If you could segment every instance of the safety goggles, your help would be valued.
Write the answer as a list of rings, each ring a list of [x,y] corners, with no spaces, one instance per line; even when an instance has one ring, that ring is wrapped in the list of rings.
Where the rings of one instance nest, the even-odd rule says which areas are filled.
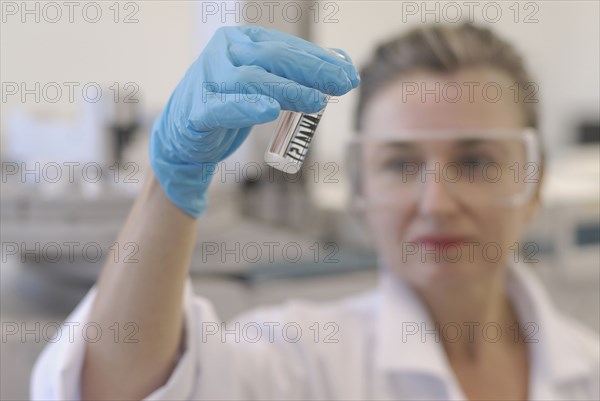
[[[541,155],[538,135],[533,128],[520,129],[506,129],[411,131],[375,134],[363,133],[349,141],[347,152],[349,169],[358,189],[353,202],[355,206],[379,209],[395,209],[409,206],[421,200],[428,188],[443,190],[457,201],[480,205],[511,207],[523,204],[533,196],[539,183]]]

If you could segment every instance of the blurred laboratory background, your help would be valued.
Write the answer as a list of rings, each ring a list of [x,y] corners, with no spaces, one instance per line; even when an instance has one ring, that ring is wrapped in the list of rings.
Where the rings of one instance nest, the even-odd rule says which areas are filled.
[[[2,170],[1,211],[2,260],[0,264],[2,337],[0,359],[0,399],[27,399],[30,368],[49,338],[6,334],[16,326],[24,330],[61,322],[95,281],[105,258],[135,253],[135,244],[115,244],[118,232],[149,169],[147,152],[150,127],[177,83],[216,29],[222,25],[259,24],[300,36],[323,46],[345,49],[359,66],[366,60],[376,43],[422,22],[454,23],[455,10],[442,10],[443,2],[363,1],[273,1],[269,7],[260,2],[163,1],[79,2],[71,11],[61,3],[47,8],[44,2],[2,2],[1,53],[2,107],[0,121]],[[198,242],[190,271],[196,292],[211,299],[224,320],[254,306],[275,303],[290,297],[327,300],[367,289],[376,284],[376,258],[364,229],[348,210],[349,186],[345,174],[344,143],[352,134],[352,116],[356,98],[352,92],[328,106],[302,172],[294,175],[277,172],[264,165],[263,154],[275,125],[257,126],[245,144],[221,166],[209,191],[209,209],[198,226]],[[594,1],[537,1],[529,2],[497,2],[499,18],[481,1],[471,15],[476,23],[487,24],[510,41],[523,53],[539,88],[541,127],[548,159],[542,197],[544,205],[523,241],[537,244],[534,271],[540,276],[559,308],[596,330],[600,327],[599,271],[600,237],[600,60],[599,3]],[[248,244],[264,244],[275,241],[273,260],[256,260]],[[296,259],[280,250],[290,244],[304,253]],[[414,10],[426,4],[434,13]],[[458,2],[465,20],[469,10]]]

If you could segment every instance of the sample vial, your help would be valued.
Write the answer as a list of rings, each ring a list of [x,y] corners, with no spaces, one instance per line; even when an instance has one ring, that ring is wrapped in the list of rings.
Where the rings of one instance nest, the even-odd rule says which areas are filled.
[[[278,119],[277,125],[268,147],[265,153],[264,159],[266,163],[274,168],[287,173],[297,173],[300,169],[306,156],[315,132],[327,105],[317,113],[305,113],[289,111],[282,111]],[[331,49],[326,49],[331,53],[343,59],[347,59],[342,54]],[[329,95],[325,98],[329,100]]]

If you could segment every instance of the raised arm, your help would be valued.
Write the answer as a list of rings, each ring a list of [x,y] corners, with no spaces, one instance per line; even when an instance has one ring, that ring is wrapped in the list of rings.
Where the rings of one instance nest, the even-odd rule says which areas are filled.
[[[108,399],[142,399],[164,383],[174,367],[182,333],[182,309],[183,289],[195,240],[196,220],[183,212],[169,201],[154,176],[150,174],[119,236],[118,244],[134,243],[138,247],[134,257],[136,263],[128,263],[126,258],[111,259],[104,267],[97,286],[97,294],[90,316],[90,321],[96,323],[107,332],[107,328],[117,323],[121,330],[121,337],[115,343],[113,335],[105,335],[97,342],[87,342],[82,377],[82,398],[91,400]],[[131,333],[138,330],[132,338],[138,342],[126,341],[126,334]],[[129,323],[128,330],[123,329]]]
[[[116,342],[108,336],[95,343],[87,343],[81,382],[83,399],[142,399],[164,384],[174,367],[183,331],[182,294],[195,239],[196,218],[204,212],[206,205],[206,191],[217,164],[237,149],[246,138],[252,126],[274,120],[282,109],[310,113],[317,112],[325,106],[327,95],[342,95],[358,85],[359,80],[352,64],[305,40],[276,31],[254,26],[220,28],[176,88],[164,110],[153,126],[150,149],[150,157],[153,173],[138,198],[118,239],[119,244],[137,243],[136,263],[109,260],[102,272],[89,320],[106,327],[118,322],[121,326],[131,321],[138,329],[138,343]]]

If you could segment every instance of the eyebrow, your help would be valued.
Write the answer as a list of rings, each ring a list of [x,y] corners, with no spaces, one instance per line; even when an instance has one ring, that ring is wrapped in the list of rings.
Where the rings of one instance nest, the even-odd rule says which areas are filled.
[[[420,149],[422,145],[418,144],[419,140],[414,141],[390,141],[379,145],[383,151],[387,150],[396,151],[415,151]],[[478,147],[476,146],[486,145],[489,141],[485,139],[473,138],[471,139],[464,139],[456,141],[453,147],[456,149],[470,149]],[[494,149],[499,151],[506,156],[510,153],[509,149],[505,146],[493,146]]]
[[[506,147],[501,145],[500,141],[494,141],[490,142],[489,140],[477,139],[466,139],[468,140],[463,140],[459,141],[458,146],[467,148],[474,147],[481,145],[489,144],[493,142],[496,142],[496,146],[497,145],[501,146],[504,151],[507,151]]]
[[[419,149],[421,140],[414,140],[412,141],[392,141],[382,144],[384,148],[404,149],[408,150]],[[457,146],[464,147],[474,147],[485,143],[485,141],[480,139],[471,139],[467,140],[459,140]]]
[[[410,150],[418,148],[417,147],[415,143],[407,142],[395,141],[386,144],[382,147],[386,148],[390,147],[396,149],[406,149]]]
[[[463,147],[473,147],[479,145],[483,143],[483,140],[479,139],[470,139],[466,140],[463,140],[459,141],[459,145]]]
[[[458,147],[463,148],[473,148],[479,145],[484,145],[486,141],[481,139],[471,139],[467,140],[461,141],[460,142]],[[511,153],[510,152],[509,147],[505,146],[504,146],[499,142],[498,141],[497,146],[493,146],[493,149],[499,151],[502,155],[507,156]]]

